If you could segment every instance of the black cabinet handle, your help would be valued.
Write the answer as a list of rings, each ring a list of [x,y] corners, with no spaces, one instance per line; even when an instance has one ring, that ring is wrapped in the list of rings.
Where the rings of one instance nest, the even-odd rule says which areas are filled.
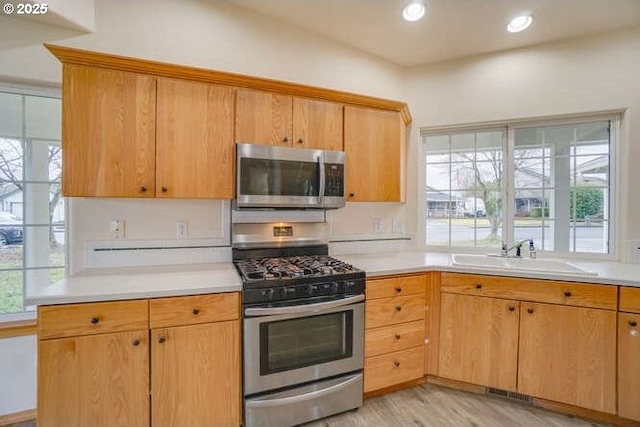
[[[159,336],[158,341],[158,342],[162,344],[163,343],[166,341],[166,337],[164,336]]]
[[[531,314],[534,312],[534,309],[530,307],[530,308],[527,309],[527,312]]]
[[[162,186],[161,189],[162,192],[167,192],[168,190],[169,189],[165,186]]]
[[[565,291],[564,294],[565,297],[570,297],[572,295],[570,291]]]
[[[300,144],[304,143],[304,139],[303,138],[299,138],[297,142]]]
[[[147,191],[147,187],[145,186],[141,186],[140,189],[141,192],[145,192]]]
[[[395,309],[398,313],[399,312],[402,310],[402,307],[400,306],[396,306]]]
[[[200,311],[199,309],[195,308],[192,311],[193,315],[198,315]]]
[[[508,307],[509,311],[513,312],[514,310],[515,312],[515,308],[514,306],[510,306]]]
[[[354,193],[349,193],[349,197],[354,197]]]
[[[140,342],[140,340],[139,339],[135,339],[132,341],[132,345],[135,346],[139,346]]]
[[[629,320],[629,322],[628,322],[631,327],[635,327],[637,326],[637,322],[634,320]]]
[[[400,362],[398,361],[394,361],[394,365],[395,367],[399,367],[400,366]]]
[[[95,324],[99,323],[99,317],[95,316],[90,318],[90,322],[93,324]]]
[[[482,284],[477,284],[475,285],[476,289],[480,289],[482,288]]]
[[[401,336],[400,334],[395,334],[395,339],[398,340],[402,337]]]
[[[402,292],[402,288],[400,287],[395,287],[395,291],[398,293]]]
[[[289,139],[286,135],[283,139],[283,142],[287,143],[289,140]]]

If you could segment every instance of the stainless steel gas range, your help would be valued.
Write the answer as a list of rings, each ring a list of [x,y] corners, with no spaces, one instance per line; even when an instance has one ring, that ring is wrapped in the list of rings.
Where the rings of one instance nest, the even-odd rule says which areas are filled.
[[[299,424],[356,408],[363,404],[364,322],[365,276],[364,272],[329,256],[326,243],[304,246],[275,246],[232,249],[234,262],[243,282],[244,425],[248,427],[259,426],[286,426]]]

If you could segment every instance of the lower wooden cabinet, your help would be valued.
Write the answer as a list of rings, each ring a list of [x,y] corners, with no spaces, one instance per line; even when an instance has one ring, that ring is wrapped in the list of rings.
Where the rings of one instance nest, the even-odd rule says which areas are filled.
[[[636,420],[640,422],[640,403],[638,395],[640,389],[640,314],[624,313],[618,313],[618,413],[620,417]]]
[[[39,308],[38,377],[38,427],[59,426],[71,427],[116,426],[229,426],[241,424],[241,402],[240,305],[238,292],[203,296],[181,297],[102,303],[72,304]]]
[[[616,315],[615,311],[532,303],[522,303],[520,334],[520,351],[518,377],[518,389],[520,393],[608,413],[616,413]]]
[[[453,294],[443,294],[441,306],[439,372],[441,376],[470,383],[512,391],[516,391],[516,385],[518,362],[518,345],[520,302],[511,300],[479,297]]]
[[[240,352],[239,321],[221,322],[175,327],[152,330],[151,385],[152,402],[151,411],[152,426],[228,426],[240,424]]]
[[[364,376],[364,393],[370,392],[417,379],[424,375],[425,297],[426,275],[412,275],[387,278],[368,279],[366,287],[367,297],[365,313],[365,353]]]
[[[149,426],[149,353],[148,330],[132,331],[38,341],[38,387],[37,422],[39,427],[54,426],[78,427],[91,426]]]

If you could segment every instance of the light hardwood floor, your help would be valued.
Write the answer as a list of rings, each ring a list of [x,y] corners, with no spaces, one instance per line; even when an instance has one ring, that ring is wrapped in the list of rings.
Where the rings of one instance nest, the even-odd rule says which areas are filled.
[[[429,384],[425,384],[378,397],[365,400],[364,406],[356,410],[307,424],[304,427],[463,427],[495,427],[500,426],[515,427],[519,426],[580,427],[603,427],[608,425],[556,413],[546,410],[496,397],[480,395]]]
[[[307,427],[467,427],[535,427],[539,426],[550,427],[604,427],[608,425],[569,416],[495,397],[479,395],[430,384],[423,385],[365,400],[364,406],[355,411],[348,412],[304,425]],[[7,427],[37,427],[34,421],[11,425]]]

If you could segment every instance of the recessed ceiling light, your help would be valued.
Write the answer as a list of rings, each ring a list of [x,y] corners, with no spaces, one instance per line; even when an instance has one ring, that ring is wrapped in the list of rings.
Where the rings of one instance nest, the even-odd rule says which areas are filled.
[[[422,1],[413,1],[404,7],[402,15],[404,19],[411,22],[416,21],[422,18],[425,14],[426,7]]]
[[[515,17],[511,20],[507,26],[507,31],[514,33],[520,32],[525,30],[532,24],[533,20],[533,15],[530,13],[525,13]]]

